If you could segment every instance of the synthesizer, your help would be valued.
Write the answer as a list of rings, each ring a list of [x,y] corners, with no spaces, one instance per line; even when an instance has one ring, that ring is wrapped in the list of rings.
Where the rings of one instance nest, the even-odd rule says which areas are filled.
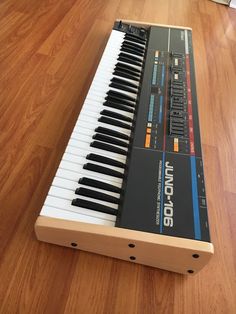
[[[207,264],[214,251],[210,238],[199,125],[194,67],[192,32],[190,28],[129,21],[116,21],[87,95],[63,156],[35,225],[36,236],[39,240],[78,249],[185,274],[195,274]]]

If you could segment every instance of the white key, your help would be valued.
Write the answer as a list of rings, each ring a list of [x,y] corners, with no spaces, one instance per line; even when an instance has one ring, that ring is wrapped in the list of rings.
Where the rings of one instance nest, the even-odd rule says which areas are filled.
[[[90,137],[92,142],[94,139],[93,140],[93,135],[97,133],[101,133],[99,132],[97,132],[90,130],[81,127],[81,128],[74,129],[73,131],[73,135],[71,135],[71,140],[73,137],[74,139],[76,135],[84,135],[88,136],[88,133]],[[129,144],[130,141],[118,138],[114,136],[109,135],[109,137],[116,139],[118,139],[123,142],[127,144]],[[91,136],[90,136],[90,132],[91,132]]]
[[[116,216],[108,214],[103,213],[96,211],[72,205],[70,200],[63,199],[48,195],[45,201],[44,205],[54,207],[60,209],[71,211],[76,213],[84,215],[91,216],[112,221],[115,221],[116,217]]]
[[[100,80],[101,79],[103,80],[101,81],[106,81],[108,78],[108,74],[110,78],[110,80],[114,77],[121,79],[126,82],[129,83],[131,83],[137,86],[136,87],[137,89],[140,84],[140,82],[130,79],[113,74],[113,72],[115,69],[115,67],[110,69],[111,68],[105,69],[101,68],[98,73],[99,73]],[[140,78],[140,75],[137,76]]]
[[[137,95],[133,93],[119,89],[112,87],[109,86],[109,82],[107,85],[107,90],[104,90],[104,84],[103,86],[98,82],[96,83],[95,83],[89,91],[88,96],[92,94],[95,94],[101,98],[105,99],[106,95],[108,90],[120,93],[121,94],[131,97],[132,98],[127,100],[129,100],[135,104],[136,98],[137,100]]]
[[[101,82],[105,82],[109,79],[110,81],[115,75],[113,73],[116,67],[116,64],[109,67],[105,65],[100,68],[99,69],[96,73],[96,80],[94,81],[95,83],[98,77],[100,78]],[[122,77],[121,79],[128,82],[135,84],[137,86],[141,83],[137,81]],[[138,78],[140,78],[140,74],[136,72],[138,76]]]
[[[118,209],[118,205],[116,204],[100,200],[93,198],[87,197],[80,195],[75,194],[75,192],[63,188],[52,186],[51,187],[48,193],[48,195],[50,195],[59,198],[65,199],[70,201],[70,202],[74,199],[78,198],[104,205],[115,209]]]
[[[119,56],[117,56],[121,53],[125,56],[127,56],[127,58],[134,57],[136,59],[137,57],[137,61],[142,63],[144,59],[142,56],[139,56],[135,54],[129,53],[131,52],[122,51],[121,46],[117,52],[117,47],[114,47],[114,49],[111,48],[110,50],[105,53],[105,61],[108,62],[110,61],[108,60],[114,60],[112,59],[117,58],[118,60]],[[135,59],[134,61],[136,61]]]
[[[92,153],[93,152],[97,154],[100,152],[107,155],[107,157],[112,158],[116,160],[120,161],[124,163],[126,162],[126,156],[119,154],[96,148],[90,146],[90,144],[85,142],[81,142],[71,139],[70,138],[68,145],[66,149],[71,146],[72,147],[87,151],[88,153]],[[69,152],[68,150],[67,152]]]
[[[97,73],[96,81],[97,80],[98,76],[100,80],[105,81],[108,79],[108,75],[109,76],[111,80],[114,77],[116,77],[126,81],[134,84],[138,87],[140,85],[141,77],[141,73],[135,72],[137,74],[135,75],[139,81],[134,80],[126,78],[122,76],[116,75],[118,74],[113,74],[116,68],[116,64],[114,64],[114,66],[102,69],[104,68],[101,67]],[[121,63],[123,64],[122,61]]]
[[[117,131],[124,134],[128,136],[130,136],[131,132],[130,130],[126,129],[103,122],[97,121],[97,119],[88,116],[84,114],[80,114],[79,118],[76,123],[76,127],[77,125],[78,127],[81,125],[86,127],[86,125],[90,128],[94,129],[98,127],[99,126]]]
[[[116,171],[122,174],[124,173],[124,169],[114,166],[99,162],[87,159],[86,158],[87,154],[86,153],[84,157],[80,156],[76,156],[72,154],[66,153],[63,154],[62,160],[70,162],[77,164],[83,165],[87,163],[91,163],[105,167]]]
[[[134,114],[133,112],[129,112],[125,110],[122,110],[111,107],[108,104],[107,106],[95,101],[93,101],[89,99],[88,98],[84,104],[86,110],[92,111],[97,113],[97,118],[102,115],[99,113],[103,110],[108,110],[122,115],[132,119],[134,118]],[[134,108],[128,107],[124,105],[124,109],[129,108],[133,109],[134,111]]]
[[[93,112],[97,114],[97,118],[98,118],[102,115],[100,114],[102,110],[107,110],[112,112],[117,113],[132,119],[134,116],[134,114],[133,113],[121,110],[111,107],[102,105],[100,104],[96,105],[95,106],[93,102],[88,100],[83,106],[84,111],[89,111]],[[124,122],[126,122],[125,120]]]
[[[98,104],[103,105],[106,100],[105,97],[101,97],[97,94],[94,91],[92,94],[88,95],[88,97],[86,99],[86,103],[89,102],[90,102],[95,105],[96,104]],[[131,101],[127,100],[125,100],[125,104],[123,104],[123,101],[118,102],[121,104],[121,105],[129,107],[134,110],[136,106],[136,104]]]
[[[83,114],[87,115],[91,117],[94,117],[96,119],[97,117],[101,117],[102,115],[97,116],[99,115],[95,112],[89,110],[85,107],[84,107],[81,112],[81,114]],[[130,126],[132,126],[132,123],[127,121],[121,120],[111,117],[108,117],[119,121],[122,121],[120,122],[125,123],[129,125]]]
[[[99,111],[99,113],[92,111],[87,108],[87,106],[84,106],[82,110],[81,109],[81,114],[84,114],[90,117],[94,117],[93,118],[97,119],[102,116],[100,113]],[[124,123],[126,123],[131,126],[132,126],[132,122],[120,120],[112,117],[110,118],[120,121]],[[110,111],[112,111],[111,109]]]
[[[65,220],[78,221],[80,222],[93,224],[104,225],[113,227],[115,226],[115,222],[110,220],[103,219],[95,217],[92,216],[92,212],[91,210],[91,215],[84,215],[67,209],[65,210],[61,210],[63,209],[44,205],[40,213],[40,216],[44,216],[48,217],[61,219]]]
[[[52,186],[58,187],[73,191],[74,193],[77,188],[84,187],[89,189],[107,194],[115,197],[120,198],[120,194],[118,193],[112,192],[102,189],[97,188],[90,186],[78,183],[78,182],[65,179],[60,178],[58,177],[54,177],[54,179],[52,183]]]
[[[83,165],[70,162],[62,160],[59,166],[59,169],[63,169],[72,171],[80,173],[92,173],[90,174],[99,179],[109,180],[113,182],[115,182],[122,183],[123,179],[115,177],[109,175],[103,174],[93,171],[88,170],[83,168]]]
[[[88,172],[83,171],[77,172],[72,171],[63,169],[59,167],[56,173],[56,176],[61,178],[78,182],[80,178],[85,177],[100,181],[106,183],[116,186],[120,188],[121,188],[122,184],[116,181],[113,181],[109,179],[99,178],[90,173],[92,173],[92,171],[86,171]]]
[[[138,70],[141,71],[142,71],[142,68],[140,66],[134,65],[124,61],[118,60],[116,61],[122,64],[124,64],[124,66],[127,65],[133,67],[133,68]]]
[[[90,153],[94,153],[103,156],[108,157],[114,159],[123,163],[125,163],[125,161],[121,159],[119,159],[113,156],[109,155],[105,152],[101,150],[97,149],[93,149],[93,147],[89,148],[84,147],[81,149],[82,148],[78,148],[68,145],[65,152],[67,153],[74,154],[76,156],[81,156],[83,157],[86,153],[86,155]]]
[[[67,146],[65,153],[68,153],[76,157],[81,157],[86,158],[86,157],[89,153],[93,153],[95,152],[91,150],[91,151],[87,149],[78,149],[74,147],[70,146]],[[100,151],[99,153],[95,153],[97,154],[104,157],[108,157],[106,153],[101,150]],[[109,156],[109,158],[122,162],[124,162],[121,160],[116,158],[116,159],[113,158]]]
[[[136,42],[135,43],[135,44],[140,46],[141,47],[145,48],[146,50],[146,46],[143,44]],[[133,41],[131,41],[127,39],[124,40],[127,41],[129,43],[133,44]]]
[[[89,144],[93,141],[100,141],[95,139],[94,139],[87,136],[83,134],[74,133],[74,131],[71,135],[70,139],[73,140],[79,141],[80,142],[84,142]],[[128,148],[127,147],[123,147],[122,145],[122,147],[118,145],[108,143],[106,144],[114,145],[112,146],[120,148],[126,151],[128,151]]]
[[[96,131],[91,129],[85,128],[81,126],[80,128],[76,127],[74,127],[73,132],[74,133],[79,134],[83,134],[90,137],[91,139],[92,137],[96,132],[94,132]]]

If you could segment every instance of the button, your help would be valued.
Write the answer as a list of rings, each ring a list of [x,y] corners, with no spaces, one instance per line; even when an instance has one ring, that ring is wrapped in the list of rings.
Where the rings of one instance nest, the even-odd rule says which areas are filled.
[[[146,134],[145,144],[145,148],[149,148],[150,147],[151,135],[150,134]]]
[[[178,138],[174,138],[174,152],[179,152],[179,142]]]

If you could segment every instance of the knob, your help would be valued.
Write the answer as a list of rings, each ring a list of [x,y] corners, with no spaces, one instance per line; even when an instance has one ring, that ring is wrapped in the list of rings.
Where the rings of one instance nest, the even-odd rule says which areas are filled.
[[[141,28],[140,31],[140,35],[143,37],[145,35],[146,31],[144,28]]]

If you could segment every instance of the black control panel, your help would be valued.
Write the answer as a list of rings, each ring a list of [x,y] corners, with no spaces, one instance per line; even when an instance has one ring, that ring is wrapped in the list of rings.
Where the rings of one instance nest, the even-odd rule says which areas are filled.
[[[154,26],[144,30],[138,27],[116,22],[115,29],[125,32],[133,32],[138,38],[144,36],[147,40],[147,48],[145,58],[145,65],[142,76],[142,82],[137,107],[136,120],[126,175],[126,179],[123,186],[124,193],[122,202],[119,208],[119,214],[115,225],[119,227],[203,241],[210,241],[203,167],[199,126],[192,42],[192,33],[190,29]]]

